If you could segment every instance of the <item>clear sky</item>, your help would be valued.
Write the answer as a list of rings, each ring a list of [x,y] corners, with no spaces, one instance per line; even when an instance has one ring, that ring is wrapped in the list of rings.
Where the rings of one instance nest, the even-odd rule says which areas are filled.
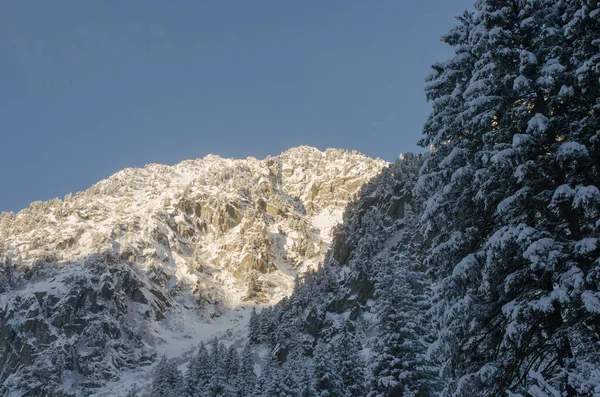
[[[407,0],[199,1],[96,1],[64,0],[53,1],[0,1],[0,211],[19,210],[35,200],[45,200],[83,189],[125,167],[136,167],[151,163],[171,164],[212,153],[227,157],[267,156],[297,145],[356,149],[370,156],[392,160],[402,152],[421,150],[415,145],[430,108],[422,89],[431,64],[448,58],[452,51],[438,39],[455,24],[454,16],[471,7],[472,0]]]

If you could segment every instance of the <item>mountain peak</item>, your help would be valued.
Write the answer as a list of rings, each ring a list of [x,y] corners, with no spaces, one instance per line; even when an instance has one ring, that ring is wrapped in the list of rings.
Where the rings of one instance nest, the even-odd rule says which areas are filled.
[[[5,363],[1,379],[15,389],[39,380],[29,371],[35,366],[53,362],[58,351],[67,348],[88,358],[79,363],[81,380],[74,388],[85,388],[106,383],[98,374],[115,378],[122,369],[135,366],[136,357],[143,355],[152,361],[162,352],[173,351],[173,342],[185,350],[198,341],[191,337],[214,319],[257,304],[273,304],[292,292],[295,276],[318,266],[331,243],[333,227],[342,219],[343,209],[365,183],[380,172],[388,163],[353,152],[336,149],[319,150],[308,146],[301,146],[261,160],[251,157],[241,160],[211,155],[173,165],[149,164],[142,168],[126,168],[82,192],[46,202],[35,202],[15,216],[5,214],[0,217],[0,262],[10,276],[0,282],[2,318],[9,319],[0,325],[0,335],[11,335],[6,343],[12,348],[0,351],[0,362]],[[10,354],[30,348],[30,358]]]

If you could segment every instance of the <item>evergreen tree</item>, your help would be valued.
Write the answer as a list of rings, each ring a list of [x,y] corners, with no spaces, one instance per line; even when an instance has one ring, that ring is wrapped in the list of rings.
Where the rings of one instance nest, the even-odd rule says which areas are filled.
[[[227,350],[224,362],[224,372],[227,379],[232,379],[237,377],[239,369],[240,362],[240,358],[236,348],[234,346],[230,346]]]
[[[226,385],[224,395],[233,397],[237,395],[239,387],[238,384],[238,376],[240,365],[240,358],[236,348],[234,346],[230,346],[227,350],[223,366],[223,372],[225,379]]]
[[[226,349],[223,343],[218,341],[216,337],[211,342],[210,352],[211,362],[211,366],[210,377],[206,386],[207,396],[212,397],[220,397],[225,396],[228,389],[228,380],[225,372],[226,354]]]
[[[260,397],[264,396],[265,389],[266,385],[267,375],[263,370],[260,377],[258,377],[253,391],[252,397]]]
[[[267,363],[263,369],[264,382],[261,389],[262,393],[261,395],[265,397],[290,397],[294,396],[297,388],[291,373],[287,366],[280,366],[276,358],[272,357]]]
[[[300,375],[298,383],[298,390],[297,397],[312,397],[318,394],[317,393],[314,387],[314,380],[312,377],[312,372],[310,372],[305,368],[303,368]]]
[[[249,339],[250,343],[259,343],[260,339],[260,317],[257,315],[255,306],[253,307],[250,316],[248,325]]]
[[[247,277],[247,290],[245,299],[250,300],[255,299],[261,291],[262,287],[260,281],[258,277],[258,271],[252,269]]]
[[[208,352],[203,342],[202,341],[198,347],[198,351],[190,361],[184,381],[184,390],[187,395],[191,397],[201,397],[205,392],[210,376],[212,369],[211,360]]]
[[[135,382],[127,392],[127,397],[138,397],[140,394],[140,392],[137,384]]]
[[[377,301],[377,312],[379,320],[379,331],[374,348],[375,356],[372,375],[373,375],[371,396],[393,396],[400,395],[418,397],[433,396],[438,390],[439,380],[437,376],[438,369],[427,359],[427,352],[433,331],[429,326],[430,320],[427,316],[428,308],[428,287],[423,273],[409,268],[418,262],[416,258],[403,253],[395,257],[391,256],[389,261],[379,265],[380,271],[375,284],[375,297]]]
[[[240,360],[240,364],[238,373],[237,386],[237,392],[238,396],[250,396],[254,390],[257,379],[256,375],[254,371],[254,361],[252,357],[252,352],[249,344],[247,344],[241,354]]]
[[[323,397],[343,397],[345,393],[342,380],[335,371],[334,365],[325,346],[319,345],[316,349],[314,360],[314,374],[313,374],[315,381],[314,388],[316,392],[316,396]]]
[[[598,104],[598,47],[592,43],[598,38],[597,2],[570,0],[510,1],[478,0],[475,15],[464,14],[460,26],[444,39],[457,50],[454,59],[435,66],[427,93],[435,108],[425,127],[423,142],[434,150],[424,167],[415,191],[426,200],[423,222],[429,248],[425,261],[437,283],[435,311],[439,314],[437,350],[440,354],[448,387],[443,393],[467,397],[477,389],[481,395],[501,395],[507,391],[532,394],[535,390],[551,388],[570,396],[589,391],[590,364],[600,359],[589,347],[598,333],[587,325],[597,321],[596,302],[598,290],[595,244],[589,244],[597,233],[596,221],[600,200],[598,185],[597,117],[592,117]]]
[[[361,190],[361,198],[348,206],[345,223],[337,231],[332,256],[318,272],[307,274],[303,282],[295,282],[293,296],[251,321],[251,340],[268,344],[287,354],[284,368],[290,368],[312,349],[313,340],[338,340],[329,356],[320,344],[314,351],[313,379],[306,379],[300,370],[296,379],[276,364],[267,368],[259,381],[254,395],[286,393],[293,382],[301,395],[360,395],[360,389],[348,388],[359,376],[359,357],[347,330],[340,332],[328,320],[328,311],[350,301],[348,291],[357,303],[350,316],[359,316],[374,289],[377,338],[373,350],[371,396],[585,396],[597,393],[600,383],[597,367],[600,356],[595,346],[600,338],[600,246],[598,240],[600,221],[600,33],[598,1],[586,0],[477,0],[474,12],[459,16],[459,25],[443,38],[456,52],[450,60],[434,65],[425,91],[434,108],[425,125],[421,144],[432,149],[428,156],[406,156]],[[412,186],[415,169],[420,167],[418,182]]]
[[[276,322],[274,308],[268,307],[262,310],[260,314],[259,323],[260,324],[259,329],[260,341],[263,343],[268,343],[274,341],[274,333],[276,326]]]
[[[154,371],[154,376],[151,389],[151,397],[177,397],[181,395],[182,384],[183,382],[181,373],[174,364],[168,362],[165,356],[163,356],[157,365]]]
[[[335,344],[334,349],[335,370],[341,379],[345,391],[344,396],[348,397],[353,396],[360,397],[365,395],[365,370],[363,361],[360,355],[361,343],[357,340],[353,331],[353,326],[347,323],[342,331],[340,338]]]
[[[128,391],[126,395],[126,397],[138,397],[139,395],[137,384],[134,383],[130,389]]]

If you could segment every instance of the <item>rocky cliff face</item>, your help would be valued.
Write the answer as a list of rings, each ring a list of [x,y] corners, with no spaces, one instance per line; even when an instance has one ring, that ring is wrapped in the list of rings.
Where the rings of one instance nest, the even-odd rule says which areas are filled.
[[[339,336],[346,323],[360,323],[373,337],[378,327],[377,316],[378,306],[384,304],[376,299],[375,285],[396,254],[408,249],[417,249],[424,239],[418,228],[418,208],[423,204],[413,197],[412,189],[423,161],[423,155],[408,154],[387,167],[369,182],[363,185],[357,198],[347,205],[343,223],[338,226],[330,249],[322,267],[316,272],[310,272],[305,275],[304,281],[290,298],[279,303],[266,315],[277,318],[270,323],[271,328],[261,340],[270,344],[271,349],[292,352],[292,362],[300,356],[312,354],[313,347],[322,342],[328,343]],[[372,348],[373,340],[361,335],[367,351]],[[278,321],[285,317],[293,317],[294,321]],[[310,340],[311,344],[300,344],[297,340]],[[299,311],[303,316],[295,315]]]
[[[364,183],[379,173],[386,164],[357,153],[330,149],[324,152],[308,147],[299,147],[265,159],[234,160],[211,156],[170,166],[152,164],[140,169],[126,169],[63,201],[37,202],[17,214],[0,214],[0,380],[4,391],[19,391],[20,395],[74,395],[79,390],[91,390],[118,377],[121,370],[151,363],[162,345],[174,337],[193,340],[194,324],[205,322],[249,301],[275,303],[292,291],[295,275],[318,265],[330,244],[332,227],[341,220],[343,209]]]

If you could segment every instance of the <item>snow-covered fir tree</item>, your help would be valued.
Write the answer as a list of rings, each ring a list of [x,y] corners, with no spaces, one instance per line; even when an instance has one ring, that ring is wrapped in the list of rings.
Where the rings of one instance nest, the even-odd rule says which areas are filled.
[[[176,365],[167,361],[166,357],[163,356],[154,371],[154,378],[152,384],[151,397],[172,397],[181,396],[183,392],[183,378],[181,372],[177,369]]]
[[[184,394],[188,395],[192,397],[202,396],[206,393],[212,367],[211,359],[204,343],[200,343],[197,351],[190,361],[188,365],[184,380]]]
[[[365,395],[365,364],[363,359],[360,354],[362,346],[357,337],[356,331],[351,323],[347,323],[341,334],[334,344],[332,349],[335,371],[339,376],[342,382],[344,390],[344,396],[348,397],[352,396],[356,397]]]
[[[429,315],[429,288],[424,272],[413,269],[418,262],[416,257],[400,254],[385,259],[385,263],[375,263],[381,269],[376,279],[374,297],[376,301],[379,327],[374,345],[374,356],[372,364],[370,397],[399,395],[406,396],[433,396],[439,389],[438,369],[433,361],[427,359],[427,351],[433,336]]]
[[[481,395],[556,393],[573,396],[592,392],[597,374],[594,363],[600,360],[593,346],[598,339],[596,302],[598,291],[596,239],[599,177],[598,156],[594,157],[598,121],[589,120],[598,105],[598,72],[592,66],[591,36],[598,37],[597,2],[563,1],[477,1],[475,14],[461,18],[462,24],[445,39],[457,51],[454,59],[434,67],[427,93],[435,108],[427,123],[422,143],[434,149],[422,171],[416,190],[426,201],[422,230],[430,243],[425,263],[434,276],[440,332],[436,346],[445,353],[444,372],[446,383],[444,394],[469,396],[477,389]]]
[[[240,355],[240,365],[236,381],[236,396],[251,396],[255,388],[257,381],[257,377],[254,371],[254,360],[252,355],[252,351],[248,343],[244,348]]]
[[[318,345],[314,357],[313,371],[315,395],[321,397],[343,397],[345,394],[345,390],[343,381],[336,369],[333,360],[331,359],[332,353],[328,347],[322,345]]]

